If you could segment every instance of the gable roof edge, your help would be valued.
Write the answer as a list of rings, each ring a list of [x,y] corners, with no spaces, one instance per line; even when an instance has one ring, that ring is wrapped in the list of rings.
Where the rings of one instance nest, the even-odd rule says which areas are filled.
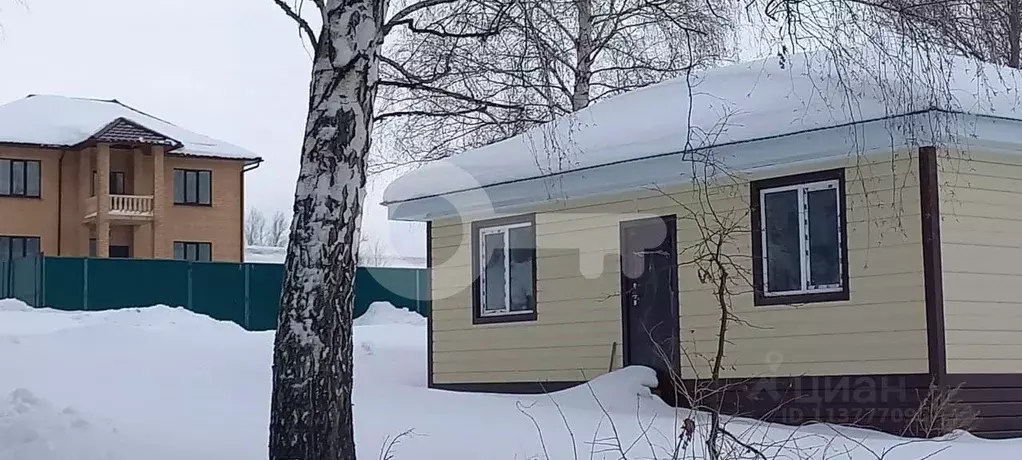
[[[166,142],[148,142],[140,141],[139,143],[155,145],[163,145],[169,147],[167,152],[183,147],[184,144],[176,139],[149,128],[139,123],[124,117],[118,117],[101,128],[73,148],[79,148],[99,142],[105,142],[103,137],[122,124],[130,125],[136,129],[150,133],[157,138],[161,138]],[[115,142],[113,139],[108,142]]]

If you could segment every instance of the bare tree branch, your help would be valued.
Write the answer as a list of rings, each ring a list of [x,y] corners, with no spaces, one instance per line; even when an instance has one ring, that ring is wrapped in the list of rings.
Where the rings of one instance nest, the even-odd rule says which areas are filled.
[[[303,18],[301,16],[298,11],[290,6],[283,0],[274,0],[275,3],[283,10],[286,15],[296,22],[299,28],[305,35],[314,49],[318,48],[318,41],[317,36],[308,22]],[[313,0],[316,6],[322,11],[324,6],[323,5],[322,0]]]
[[[458,0],[423,0],[407,6],[394,14],[384,26],[383,31],[384,35],[388,34],[392,29],[401,24],[410,16],[421,10],[441,5],[457,2]]]
[[[400,25],[405,25],[411,31],[415,33],[433,35],[438,37],[453,38],[485,38],[493,36],[499,33],[499,30],[486,30],[475,32],[451,32],[444,30],[437,30],[426,28],[416,26],[411,18],[389,23],[392,27],[396,27]]]

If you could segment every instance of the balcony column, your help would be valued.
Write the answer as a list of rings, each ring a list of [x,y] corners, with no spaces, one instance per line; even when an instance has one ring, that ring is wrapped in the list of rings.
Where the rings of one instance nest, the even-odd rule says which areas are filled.
[[[85,216],[87,207],[87,201],[92,195],[92,185],[93,178],[92,173],[93,167],[92,165],[93,153],[91,149],[84,149],[78,152],[79,156],[79,194],[80,206],[78,215]],[[78,233],[78,255],[83,256],[89,256],[89,252],[90,230],[89,225],[82,224]]]
[[[96,235],[97,257],[105,258],[109,257],[110,234],[110,224],[109,220],[110,206],[110,189],[109,185],[110,169],[110,145],[105,143],[99,143],[97,147],[96,195],[97,201],[96,230]]]
[[[145,166],[148,159],[141,148],[135,148],[132,153],[132,163],[133,167],[132,180],[132,187],[130,195],[152,195],[152,189]],[[134,227],[132,232],[133,238],[133,257],[140,258],[151,258],[154,256],[153,251],[152,238],[153,234],[151,224],[147,222],[138,225]]]
[[[153,169],[153,207],[152,232],[153,258],[171,258],[171,243],[166,240],[164,229],[166,216],[166,209],[169,199],[172,194],[168,194],[164,183],[166,175],[165,166],[165,156],[164,147],[156,144],[152,147]]]

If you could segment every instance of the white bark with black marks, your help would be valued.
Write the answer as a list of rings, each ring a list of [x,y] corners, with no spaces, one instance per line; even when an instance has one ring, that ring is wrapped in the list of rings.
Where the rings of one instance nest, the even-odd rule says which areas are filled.
[[[575,112],[589,106],[590,98],[594,45],[593,41],[592,0],[574,0],[577,11],[578,29],[578,35],[575,40],[576,58],[574,86],[571,96],[571,110]]]
[[[317,0],[324,22],[317,40],[309,34],[315,45],[307,125],[297,186],[274,354],[269,453],[270,460],[317,459],[355,459],[355,449],[351,399],[353,387],[352,322],[355,271],[366,180],[366,160],[370,147],[374,93],[377,81],[384,0]]]

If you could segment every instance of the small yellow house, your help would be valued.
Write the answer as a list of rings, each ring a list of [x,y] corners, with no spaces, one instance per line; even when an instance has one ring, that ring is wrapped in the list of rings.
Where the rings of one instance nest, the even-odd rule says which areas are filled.
[[[978,435],[1008,438],[1022,433],[1022,187],[1022,115],[1007,70],[952,60],[950,68],[934,75],[876,71],[839,79],[830,61],[816,54],[724,66],[619,96],[519,136],[422,167],[393,182],[384,195],[391,219],[426,222],[432,289],[428,350],[429,386],[442,389],[517,393],[559,390],[627,365],[646,365],[658,371],[661,396],[671,400],[671,382],[697,383],[710,377],[718,357],[730,412],[788,423],[822,420],[903,432],[931,388],[960,387],[958,398],[979,413]],[[729,313],[722,355],[718,352],[723,304]],[[991,91],[983,90],[976,70],[985,71]]]

